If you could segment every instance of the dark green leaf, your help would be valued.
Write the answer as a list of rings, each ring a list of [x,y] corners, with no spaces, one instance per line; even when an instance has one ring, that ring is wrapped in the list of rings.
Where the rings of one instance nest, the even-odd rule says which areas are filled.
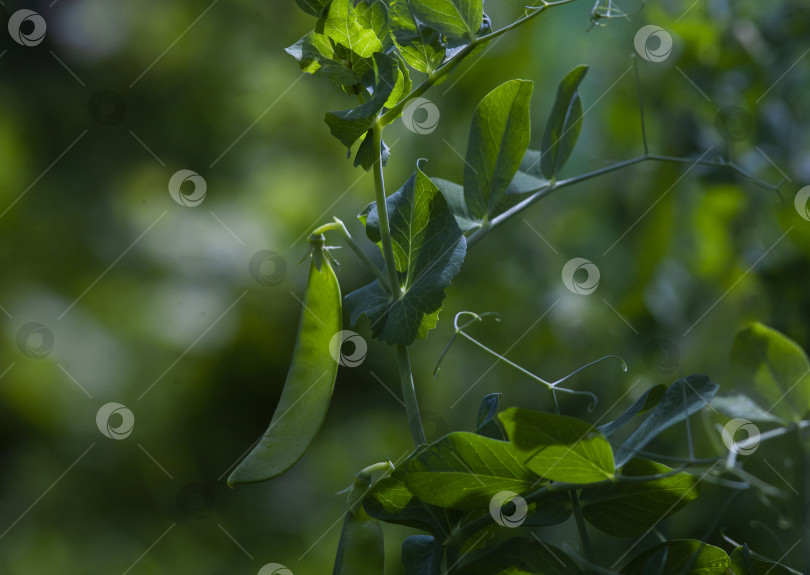
[[[703,408],[717,393],[719,386],[704,375],[690,375],[675,382],[669,386],[658,404],[649,416],[629,438],[622,445],[616,454],[616,467],[621,467],[626,463],[640,450],[659,434],[670,427]]]
[[[794,573],[781,564],[759,559],[752,557],[747,545],[735,549],[731,556],[731,567],[735,575],[791,575]]]
[[[512,538],[495,548],[486,556],[469,561],[458,570],[458,575],[582,575],[580,568],[565,552],[547,543],[525,538]]]
[[[405,539],[402,545],[402,551],[401,560],[404,567],[405,575],[439,575],[441,568],[441,563],[443,555],[443,547],[440,541],[431,536],[425,535],[414,535]]]
[[[804,350],[795,342],[779,332],[760,323],[754,323],[739,332],[735,339],[731,355],[731,367],[730,378],[736,387],[747,388],[763,400],[764,407],[775,415],[798,422],[810,408],[810,363]]]
[[[572,512],[570,498],[567,492],[552,492],[547,494],[529,506],[529,512],[523,524],[529,526],[545,526],[556,525],[564,522],[571,516]]]
[[[502,394],[498,393],[493,393],[485,396],[479,408],[475,432],[480,435],[499,440],[505,440],[505,435],[495,420],[499,399]]]
[[[711,400],[710,405],[719,412],[733,418],[744,418],[750,421],[762,421],[769,422],[786,423],[785,419],[775,416],[760,406],[749,397],[741,394],[727,394],[729,395],[717,396]]]
[[[301,9],[310,14],[314,16],[320,16],[324,8],[329,2],[329,0],[296,0],[296,2]]]
[[[661,575],[726,575],[730,565],[730,560],[728,556],[722,549],[694,540],[675,540],[653,546],[635,557],[620,573],[627,575],[641,575],[647,561],[655,555],[666,549],[667,553],[666,563],[661,571]]]
[[[433,182],[440,190],[444,196],[453,215],[460,229],[464,231],[480,226],[480,222],[477,221],[468,214],[465,202],[463,186],[447,180],[439,178],[432,178]]]
[[[449,531],[446,510],[424,503],[410,492],[397,474],[382,479],[373,485],[364,499],[364,508],[369,515],[385,522],[402,525],[426,531],[440,538],[446,537]]]
[[[659,384],[650,388],[643,394],[624,412],[615,420],[596,428],[608,438],[615,432],[627,423],[631,421],[635,416],[650,409],[659,403],[668,387],[663,384]]]
[[[430,445],[409,462],[403,478],[408,489],[423,501],[441,507],[465,510],[488,507],[493,496],[504,490],[524,495],[538,488],[540,479],[521,465],[518,455],[509,443],[466,432],[454,432]]]
[[[487,220],[495,211],[522,161],[530,139],[530,118],[529,109],[533,87],[531,81],[513,80],[501,85],[484,97],[476,109],[470,131],[464,173],[464,189],[465,201],[469,214],[479,220]]]
[[[416,21],[407,0],[391,0],[389,10],[389,26],[393,37],[402,56],[409,65],[418,71],[430,74],[440,66],[445,56],[445,45],[440,33],[436,30]]]
[[[566,162],[574,147],[579,136],[583,111],[578,88],[588,69],[587,66],[582,65],[573,69],[563,80],[558,88],[558,92],[547,123],[543,139],[541,153],[541,169],[546,178],[553,179]]]
[[[570,483],[592,483],[614,478],[615,470],[612,450],[605,437],[593,429],[588,423],[573,417],[557,415],[517,408],[511,408],[499,414],[511,442],[520,453],[523,462],[530,470],[548,479]]]
[[[684,472],[659,479],[641,482],[637,481],[583,489],[581,497],[582,512],[585,518],[596,527],[604,532],[617,537],[628,537],[642,535],[664,518],[676,512],[697,498],[699,494],[698,480],[690,474]],[[640,459],[632,459],[623,468],[621,477],[635,477],[659,475],[671,472],[671,468],[652,461]]]
[[[345,303],[353,325],[364,313],[370,321],[374,336],[392,344],[409,344],[418,337],[424,338],[429,330],[435,327],[445,294],[444,290],[459,271],[466,252],[466,242],[442,194],[417,165],[417,170],[400,190],[389,196],[386,201],[396,267],[400,281],[399,292],[395,299],[376,281],[346,296]],[[380,242],[379,219],[375,204],[366,215],[366,231],[371,241]]]
[[[483,0],[410,0],[411,8],[418,19],[450,38],[459,39],[473,39],[481,27],[483,16]]]
[[[381,140],[381,150],[375,153],[373,142],[373,133],[369,130],[357,150],[354,162],[354,167],[360,166],[366,171],[370,171],[380,157],[381,152],[383,166],[386,166],[390,155],[389,147]]]
[[[384,544],[381,524],[378,520],[368,516],[361,506],[355,511],[347,511],[345,516],[333,572],[333,575],[378,575],[384,572]]]

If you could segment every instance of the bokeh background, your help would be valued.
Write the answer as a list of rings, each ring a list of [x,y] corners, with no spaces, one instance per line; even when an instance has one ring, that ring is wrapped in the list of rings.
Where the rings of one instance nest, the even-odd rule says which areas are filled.
[[[255,573],[266,563],[284,564],[296,574],[330,573],[344,506],[343,490],[358,470],[376,461],[400,459],[411,447],[391,349],[372,340],[366,362],[339,375],[329,416],[314,446],[289,473],[269,483],[228,490],[224,477],[266,426],[280,393],[295,337],[307,266],[298,266],[310,229],[338,215],[378,261],[355,216],[373,197],[372,177],[353,168],[321,119],[324,112],[354,106],[355,100],[308,76],[283,52],[314,24],[291,0],[186,0],[119,3],[102,0],[4,1],[3,23],[19,8],[36,10],[48,23],[45,41],[29,48],[0,33],[0,306],[0,573]],[[615,416],[648,386],[688,373],[708,373],[723,385],[732,335],[749,321],[762,320],[810,348],[810,224],[794,207],[793,197],[810,179],[810,5],[800,0],[769,2],[717,0],[621,2],[629,16],[589,30],[592,3],[582,0],[547,13],[503,39],[427,95],[442,113],[435,133],[418,136],[397,121],[384,134],[393,151],[386,175],[389,191],[395,191],[424,156],[429,175],[461,181],[469,120],[477,101],[501,82],[517,77],[535,80],[532,147],[538,147],[558,81],[576,64],[592,66],[580,91],[587,111],[579,144],[564,173],[573,176],[641,153],[637,90],[630,66],[634,34],[645,23],[664,27],[676,41],[672,54],[661,63],[638,60],[651,151],[686,157],[731,157],[767,183],[788,179],[778,192],[759,187],[721,168],[697,167],[679,180],[689,166],[645,163],[556,193],[493,233],[471,251],[447,298],[439,327],[412,348],[415,377],[429,439],[472,426],[481,396],[502,391],[502,404],[551,409],[545,391],[463,341],[455,343],[435,380],[431,374],[459,310],[497,311],[503,318],[471,329],[481,340],[542,377],[555,379],[602,355],[621,355],[631,370],[606,362],[570,380],[572,386],[597,392],[601,404],[589,415],[584,400],[564,402],[564,410],[591,419]],[[797,494],[789,501],[762,502],[753,494],[743,495],[720,523],[730,536],[776,558],[804,533],[805,465],[800,446],[784,440],[763,447],[750,464],[769,482],[788,481]],[[727,492],[708,485],[705,504],[661,524],[667,536],[703,536]],[[561,283],[561,268],[572,257],[589,258],[601,271],[601,284],[591,296],[575,296]],[[125,405],[136,418],[131,436],[117,441],[100,434],[95,415],[109,401]],[[208,185],[203,203],[184,207],[169,196],[168,179],[182,168],[199,173]],[[268,286],[252,277],[248,263],[262,249],[280,254],[287,266],[263,271],[284,280]],[[729,140],[717,126],[717,111],[735,105],[749,115],[753,126]],[[345,294],[372,279],[344,248],[339,276]],[[521,14],[522,1],[492,0],[485,5],[497,28]],[[409,530],[386,527],[389,574],[401,573],[399,543]],[[655,450],[686,456],[684,431],[677,427],[657,441]],[[718,454],[707,423],[695,427],[698,455]],[[598,552],[608,561],[630,545],[595,535]],[[556,542],[577,542],[568,525],[536,531]],[[799,569],[810,561],[804,542],[788,555]]]

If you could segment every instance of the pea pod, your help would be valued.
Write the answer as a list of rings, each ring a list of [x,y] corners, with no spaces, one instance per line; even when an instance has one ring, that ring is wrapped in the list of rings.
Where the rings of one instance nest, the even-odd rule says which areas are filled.
[[[323,235],[309,238],[313,248],[306,292],[304,297],[297,339],[292,360],[280,399],[268,429],[258,443],[230,475],[228,484],[259,482],[276,477],[291,468],[305,453],[324,421],[331,398],[339,364],[330,355],[330,339],[342,329],[342,313],[340,287],[328,255],[323,247]]]

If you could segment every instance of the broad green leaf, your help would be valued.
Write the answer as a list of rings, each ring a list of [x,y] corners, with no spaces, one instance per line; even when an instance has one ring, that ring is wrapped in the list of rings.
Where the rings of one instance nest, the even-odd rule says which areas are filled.
[[[355,64],[352,68],[347,67],[345,62],[339,60],[329,39],[316,31],[312,31],[285,51],[296,59],[302,71],[317,76],[323,76],[328,78],[334,83],[347,89],[361,85],[365,74],[372,68],[365,60]]]
[[[732,418],[744,418],[750,421],[762,421],[769,422],[786,423],[785,419],[775,416],[760,406],[749,397],[741,394],[727,394],[729,395],[717,396],[711,400],[710,405],[719,412]]]
[[[498,393],[493,393],[485,396],[482,400],[478,413],[475,433],[487,437],[499,440],[506,440],[505,436],[495,419],[498,407],[499,399],[502,394]]]
[[[540,169],[540,152],[535,150],[526,150],[518,170],[515,174],[506,191],[505,196],[506,200],[510,195],[515,197],[535,192],[550,185],[550,182],[542,176]]]
[[[393,108],[405,95],[409,94],[412,88],[412,83],[408,69],[403,59],[397,54],[396,54],[398,69],[397,79],[394,87],[385,104],[385,108]]]
[[[512,80],[499,86],[482,99],[475,111],[469,135],[464,174],[464,193],[467,210],[475,219],[487,221],[495,211],[522,161],[530,140],[530,116],[529,109],[533,87],[532,81]]]
[[[403,525],[429,532],[438,537],[445,538],[449,532],[449,524],[445,510],[425,503],[411,493],[397,474],[382,479],[374,484],[364,498],[364,508],[369,515],[388,523]]]
[[[446,48],[440,33],[436,30],[416,21],[407,0],[391,0],[388,13],[390,30],[396,44],[404,60],[412,67],[418,71],[429,74],[436,70],[444,60]]]
[[[465,510],[469,509],[488,508],[492,497],[502,491],[509,491],[519,494],[527,494],[540,486],[540,479],[521,465],[520,459],[510,443],[496,440],[466,432],[454,432],[430,445],[409,462],[403,478],[408,489],[423,501],[440,507]]]
[[[463,186],[441,178],[432,178],[433,182],[440,190],[444,196],[453,215],[458,225],[463,232],[480,226],[482,224],[470,216],[466,207]]]
[[[546,126],[541,149],[541,167],[543,175],[550,179],[554,178],[566,162],[574,147],[580,133],[583,110],[578,88],[588,69],[584,64],[573,69],[563,80],[559,86],[556,98]]]
[[[388,9],[383,0],[360,0],[355,7],[355,10],[358,24],[364,28],[373,31],[382,46],[383,51],[387,50],[393,44],[388,23]]]
[[[309,14],[315,16],[320,16],[325,6],[329,5],[329,0],[296,0],[296,2],[300,8]]]
[[[353,0],[332,0],[323,27],[323,34],[332,39],[335,43],[344,47],[362,58],[370,58],[374,53],[382,51],[382,43],[378,38],[374,30],[362,26],[358,21]]]
[[[371,170],[377,161],[381,158],[383,166],[386,166],[390,155],[389,147],[381,140],[381,150],[375,152],[373,141],[374,140],[372,131],[370,129],[366,134],[356,152],[354,163],[354,167],[360,166],[366,171]]]
[[[674,540],[653,546],[635,557],[621,572],[624,575],[640,575],[648,559],[666,549],[666,560],[660,575],[726,575],[730,565],[730,558],[722,549],[694,540]]]
[[[388,197],[386,201],[395,262],[400,283],[396,298],[384,290],[378,280],[345,296],[345,304],[353,325],[364,313],[370,321],[374,336],[391,344],[409,344],[418,337],[424,338],[435,325],[445,296],[444,290],[459,271],[466,252],[466,240],[451,214],[443,195],[417,165],[416,171],[401,189]],[[371,241],[380,242],[379,218],[374,204],[366,214],[366,232]]]
[[[374,54],[378,79],[374,94],[370,100],[354,109],[327,113],[325,120],[332,134],[349,149],[356,140],[363,136],[371,129],[375,122],[377,113],[382,109],[395,86],[398,72],[398,66],[396,58],[381,54]]]
[[[781,564],[752,557],[747,545],[735,549],[731,555],[731,567],[735,575],[791,575],[794,573]]]
[[[667,386],[663,384],[659,384],[650,388],[643,394],[624,412],[615,420],[596,428],[608,438],[619,429],[630,421],[637,415],[647,411],[658,404],[663,397],[666,390]]]
[[[382,528],[380,522],[366,514],[363,508],[359,507],[354,511],[348,510],[345,516],[333,572],[333,575],[378,575],[384,572],[384,544]]]
[[[483,557],[470,560],[458,570],[458,575],[582,575],[580,568],[566,553],[550,544],[527,538],[512,538],[495,548],[489,553]]]
[[[703,408],[717,393],[719,386],[704,375],[691,375],[674,382],[669,386],[658,404],[648,417],[622,445],[616,454],[616,467],[621,467],[631,459],[640,450],[659,434],[670,427]]]
[[[483,0],[409,0],[413,12],[419,20],[432,27],[449,38],[458,39],[473,39],[481,27],[483,19]]]
[[[810,407],[810,364],[804,350],[795,342],[779,332],[760,323],[755,323],[738,332],[732,348],[730,380],[733,386],[743,389],[748,389],[763,400],[763,405],[767,411],[790,420],[798,421],[805,415]]]
[[[551,414],[519,408],[511,408],[499,414],[511,442],[519,453],[525,466],[532,471],[548,479],[561,482],[587,484],[611,479],[616,475],[612,450],[605,437],[593,429],[588,423],[573,417]]]
[[[405,575],[439,575],[441,571],[441,564],[444,551],[441,542],[428,535],[412,535],[405,539],[402,545],[402,549],[401,560],[404,567]]]
[[[625,483],[620,482],[610,485],[583,489],[581,497],[582,512],[586,520],[605,533],[619,537],[629,537],[642,535],[664,518],[676,512],[697,498],[699,494],[698,480],[690,474],[684,472],[669,476],[644,482],[636,481]],[[671,468],[658,463],[642,459],[632,459],[623,467],[621,477],[635,477],[659,475],[671,472]]]

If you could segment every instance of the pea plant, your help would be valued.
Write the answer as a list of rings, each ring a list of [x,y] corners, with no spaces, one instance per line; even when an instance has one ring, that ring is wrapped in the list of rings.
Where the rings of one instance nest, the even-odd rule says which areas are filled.
[[[584,115],[579,90],[588,66],[575,67],[560,81],[539,150],[529,150],[532,81],[515,79],[496,87],[480,101],[472,116],[462,184],[428,176],[425,162],[417,160],[412,175],[393,193],[387,193],[384,170],[390,154],[382,133],[406,108],[496,39],[573,0],[536,1],[511,23],[495,29],[479,0],[295,0],[316,21],[313,29],[287,50],[304,72],[325,78],[359,102],[354,108],[326,113],[325,121],[331,132],[354,156],[354,165],[374,174],[374,199],[358,216],[368,239],[382,251],[382,268],[369,258],[339,218],[320,226],[309,235],[309,274],[295,349],[283,392],[267,431],[229,477],[229,485],[269,480],[287,471],[302,457],[325,419],[342,356],[344,310],[352,325],[365,315],[374,337],[389,345],[396,358],[414,450],[400,462],[376,462],[358,472],[346,492],[346,513],[332,574],[384,574],[383,522],[418,530],[402,542],[401,559],[406,575],[473,574],[778,575],[801,572],[789,566],[786,557],[766,557],[757,552],[757,541],[739,541],[722,531],[723,514],[738,494],[751,490],[774,509],[790,505],[792,493],[761,478],[748,467],[749,456],[765,441],[799,437],[810,422],[805,416],[810,403],[810,364],[804,350],[784,335],[757,322],[736,335],[730,360],[731,388],[718,395],[719,385],[706,375],[694,374],[646,389],[616,420],[594,423],[561,412],[559,394],[581,394],[596,402],[595,394],[566,387],[567,378],[549,382],[500,355],[470,334],[471,327],[491,317],[483,310],[458,313],[454,321],[455,331],[440,360],[460,337],[527,376],[549,391],[548,410],[540,411],[514,406],[501,410],[498,392],[483,396],[473,431],[454,431],[429,444],[424,435],[411,369],[409,346],[436,326],[446,293],[471,249],[497,228],[556,190],[645,161],[711,165],[731,172],[747,183],[776,190],[729,159],[683,158],[654,154],[648,149],[642,105],[640,119],[643,154],[587,173],[561,179],[560,174],[575,147]],[[688,539],[669,539],[660,522],[699,499],[704,484],[717,484],[730,496],[707,504],[715,519]],[[337,233],[369,270],[373,281],[343,297],[325,234]],[[659,454],[646,449],[653,439],[676,424],[685,429],[686,447],[682,455]],[[559,548],[537,536],[532,527],[560,525],[572,520],[581,541]],[[591,540],[595,533],[616,539],[617,558],[599,557]],[[699,417],[713,454],[697,456],[694,438]],[[603,24],[611,11],[598,1],[592,15],[594,24]],[[723,547],[707,543],[720,532]],[[624,361],[612,356],[589,363],[573,373],[604,360]],[[422,79],[414,87],[412,72]]]

